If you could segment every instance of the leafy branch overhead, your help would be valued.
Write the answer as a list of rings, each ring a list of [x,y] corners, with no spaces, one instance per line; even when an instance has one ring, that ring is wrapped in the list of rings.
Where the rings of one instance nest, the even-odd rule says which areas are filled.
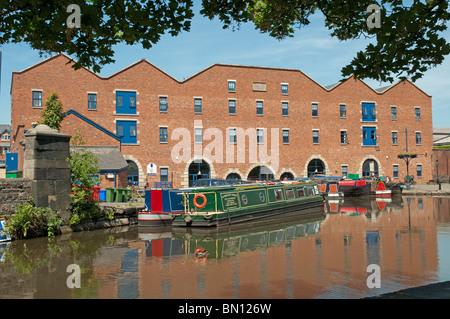
[[[253,23],[258,30],[280,40],[294,36],[302,37],[302,33],[296,31],[309,25],[312,15],[319,14],[323,17],[324,24],[331,32],[331,36],[343,41],[366,37],[369,43],[364,51],[356,52],[353,60],[341,69],[343,77],[352,74],[359,78],[369,78],[381,81],[393,81],[395,77],[414,81],[422,77],[425,71],[442,63],[446,55],[450,54],[450,47],[443,35],[450,17],[448,1],[442,0],[411,1],[389,0],[382,1],[368,0],[355,1],[339,0],[202,0],[201,14],[210,19],[218,18],[225,28],[238,28],[243,23]],[[103,65],[114,62],[114,45],[121,43],[132,45],[139,43],[146,49],[152,48],[166,32],[176,37],[181,31],[189,31],[194,12],[192,0],[176,0],[136,1],[118,0],[104,1],[96,0],[82,1],[78,0],[48,1],[5,0],[0,2],[0,45],[10,42],[25,42],[42,53],[66,53],[77,58],[74,68],[89,67],[98,73]],[[79,4],[81,15],[81,28],[68,28],[67,21],[69,14],[65,11],[70,4]],[[374,3],[380,7],[381,22],[380,28],[370,28],[366,22],[370,15],[366,9]]]

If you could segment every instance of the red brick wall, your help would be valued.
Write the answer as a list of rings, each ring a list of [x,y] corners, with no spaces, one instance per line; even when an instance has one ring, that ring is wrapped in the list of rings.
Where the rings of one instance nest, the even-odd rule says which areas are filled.
[[[325,161],[327,175],[341,175],[341,165],[348,165],[348,173],[361,173],[364,160],[370,158],[377,160],[380,174],[392,176],[393,164],[398,164],[400,180],[406,175],[406,166],[396,155],[405,151],[405,129],[409,129],[408,140],[409,151],[419,153],[418,157],[411,167],[415,176],[415,164],[422,164],[424,181],[431,179],[432,122],[431,98],[409,82],[401,82],[382,94],[377,93],[363,82],[350,78],[329,92],[298,70],[222,65],[213,65],[180,83],[144,60],[106,78],[100,77],[85,69],[75,71],[67,64],[68,58],[61,54],[23,72],[13,74],[12,93],[12,130],[20,123],[25,124],[25,129],[29,129],[32,122],[39,119],[41,110],[32,109],[31,92],[33,88],[43,90],[43,102],[52,90],[58,93],[66,110],[73,109],[115,133],[117,119],[138,119],[137,130],[138,145],[122,145],[122,152],[126,158],[135,160],[140,168],[141,186],[148,180],[151,186],[159,179],[159,167],[164,166],[169,167],[169,179],[173,174],[175,187],[186,186],[188,167],[194,156],[194,121],[201,121],[204,135],[207,128],[218,128],[223,136],[223,163],[204,158],[211,166],[211,177],[225,178],[228,173],[237,172],[245,179],[253,166],[264,163],[250,163],[247,149],[245,163],[236,162],[237,149],[232,163],[226,163],[226,148],[229,142],[227,127],[268,129],[264,138],[269,154],[272,146],[270,142],[270,128],[279,128],[279,165],[266,165],[277,169],[274,174],[277,179],[284,171],[290,171],[296,177],[305,177],[308,162],[315,157]],[[180,144],[178,140],[171,140],[171,134],[178,128],[185,128],[190,132],[192,149],[188,162],[176,164],[171,157],[173,148]],[[137,90],[137,115],[115,115],[115,90]],[[84,124],[67,119],[61,131],[72,134],[76,127],[86,131],[89,145],[107,145],[113,141],[104,134],[98,134]],[[361,101],[376,101],[377,123],[361,123]],[[362,146],[362,125],[377,125],[378,146]],[[87,92],[97,92],[97,111],[87,111]],[[168,113],[159,113],[159,95],[168,96]],[[159,144],[159,126],[167,126],[169,141],[163,144]],[[158,176],[145,176],[148,163],[155,163],[158,167]],[[202,97],[202,115],[194,114],[194,97]],[[252,88],[253,82],[266,82],[267,92],[254,92]],[[256,99],[264,100],[264,116],[256,116]],[[236,115],[228,115],[228,102],[229,98],[236,99]],[[284,146],[282,142],[282,128],[290,129],[290,143]],[[340,129],[348,130],[348,145],[340,145]],[[281,101],[289,101],[289,117],[284,117],[281,113]],[[311,111],[311,102],[317,102],[319,106],[319,118],[312,118]],[[347,119],[339,119],[339,103],[346,103]],[[312,145],[312,129],[319,129],[320,145]],[[391,104],[397,106],[398,119],[392,122],[390,111]],[[236,93],[229,93],[227,80],[236,80]],[[415,131],[422,131],[422,145],[415,146]],[[398,145],[392,146],[391,135],[392,130],[398,131]],[[421,107],[421,118],[419,122],[414,119],[414,106]],[[281,95],[281,83],[289,83],[289,95]],[[203,139],[203,149],[213,141]],[[21,139],[20,132],[14,143]]]

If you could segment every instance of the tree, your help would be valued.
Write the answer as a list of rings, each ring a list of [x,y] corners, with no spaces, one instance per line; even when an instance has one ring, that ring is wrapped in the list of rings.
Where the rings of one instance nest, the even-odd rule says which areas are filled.
[[[442,35],[450,18],[448,0],[410,0],[407,5],[401,0],[364,0],[358,1],[336,0],[203,0],[201,14],[211,19],[218,17],[225,28],[251,22],[258,30],[278,39],[294,36],[295,30],[307,26],[313,14],[322,13],[326,27],[331,31],[331,35],[342,41],[365,37],[372,40],[363,51],[358,51],[351,63],[342,68],[342,76],[353,75],[358,78],[370,78],[382,81],[393,81],[395,76],[401,79],[409,78],[412,82],[422,77],[425,71],[442,63],[446,55],[450,54],[450,45]],[[77,58],[74,68],[89,67],[98,73],[100,66],[113,62],[113,45],[120,43],[132,44],[141,43],[146,50],[158,42],[161,36],[168,31],[173,37],[184,31],[189,31],[193,15],[193,0],[148,0],[136,1],[114,0],[107,1],[95,0],[84,1],[78,0],[51,1],[7,0],[0,2],[0,45],[9,42],[25,42],[43,53],[55,53],[64,52]],[[72,28],[67,24],[72,11],[67,12],[68,5],[73,3],[80,6],[80,28]],[[381,22],[379,28],[367,23],[373,13],[367,11],[370,5],[379,5]]]
[[[58,96],[56,92],[51,92],[45,104],[45,109],[43,109],[41,113],[42,121],[39,121],[38,124],[43,124],[48,126],[53,129],[57,129],[59,131],[61,124],[64,118],[63,111],[63,107],[60,101]]]

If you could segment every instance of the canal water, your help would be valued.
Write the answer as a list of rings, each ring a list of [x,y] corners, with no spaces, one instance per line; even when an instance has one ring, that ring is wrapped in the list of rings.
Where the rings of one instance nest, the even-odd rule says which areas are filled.
[[[52,239],[42,238],[0,243],[0,298],[112,298],[116,299],[137,298],[179,298],[206,299],[210,298],[307,299],[361,298],[435,282],[450,280],[450,198],[410,197],[394,197],[391,202],[370,200],[351,200],[327,202],[324,207],[317,210],[317,216],[307,220],[294,216],[259,224],[209,230],[176,228],[148,229],[132,226],[62,235]]]

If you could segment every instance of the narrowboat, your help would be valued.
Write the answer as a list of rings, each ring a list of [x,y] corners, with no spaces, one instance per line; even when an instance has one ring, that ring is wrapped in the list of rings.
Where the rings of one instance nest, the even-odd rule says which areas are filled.
[[[342,191],[340,189],[339,182],[337,181],[318,181],[317,184],[318,184],[319,192],[325,196],[329,198],[334,197],[332,198],[339,197],[340,197],[344,195]]]
[[[183,199],[181,195],[182,190],[166,189],[149,189],[145,191],[145,209],[139,212],[138,213],[138,226],[165,227],[171,226],[174,215],[182,213],[185,210],[182,202]]]
[[[376,184],[375,194],[377,198],[390,198],[391,196],[391,190],[386,188],[386,184],[382,181],[377,181]]]
[[[342,191],[345,197],[371,196],[370,195],[371,191],[371,184],[364,180],[341,180],[343,181],[339,181],[339,187],[340,191]]]
[[[320,193],[316,183],[308,182],[291,182],[289,183],[259,183],[244,185],[238,185],[224,186],[187,190],[180,193],[183,198],[183,213],[174,215],[172,222],[172,226],[186,227],[204,226],[204,227],[228,225],[294,212],[304,213],[308,210],[322,206],[324,202],[324,197]]]

